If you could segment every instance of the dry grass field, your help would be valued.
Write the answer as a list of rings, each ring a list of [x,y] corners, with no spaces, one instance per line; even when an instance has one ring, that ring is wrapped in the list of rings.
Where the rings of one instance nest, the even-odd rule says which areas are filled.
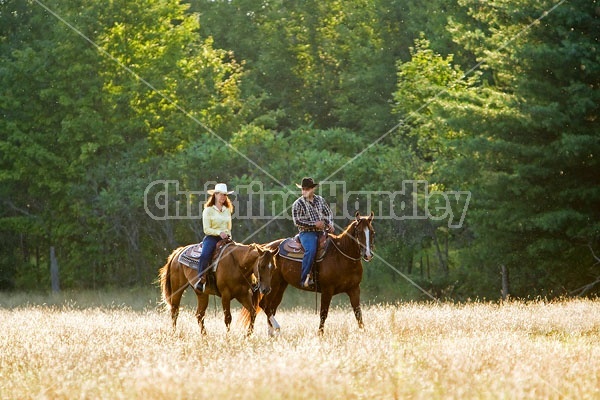
[[[8,295],[0,295],[0,398],[6,399],[400,399],[600,399],[600,301],[580,300],[549,302],[472,303],[463,305],[406,303],[363,307],[366,329],[359,331],[349,306],[336,306],[331,310],[323,337],[317,335],[318,318],[312,307],[283,309],[277,315],[283,330],[277,338],[268,338],[265,314],[259,316],[254,334],[247,338],[239,325],[226,334],[221,312],[210,307],[206,322],[208,336],[201,337],[190,306],[183,308],[176,333],[171,330],[167,313],[155,305],[139,309],[120,304],[81,307],[78,303],[11,305]]]

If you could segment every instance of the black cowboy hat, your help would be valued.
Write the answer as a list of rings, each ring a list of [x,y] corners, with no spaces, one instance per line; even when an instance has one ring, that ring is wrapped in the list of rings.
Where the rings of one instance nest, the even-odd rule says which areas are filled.
[[[297,187],[300,188],[312,188],[318,186],[318,183],[315,183],[313,179],[314,178],[306,177],[304,178],[303,178],[301,183],[300,185],[296,184]]]

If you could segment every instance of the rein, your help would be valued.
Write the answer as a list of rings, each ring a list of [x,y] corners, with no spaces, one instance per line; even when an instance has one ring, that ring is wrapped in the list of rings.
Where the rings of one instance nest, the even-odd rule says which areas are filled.
[[[362,254],[357,258],[350,256],[340,249],[336,243],[336,241],[335,239],[331,239],[333,240],[331,241],[335,248],[345,257],[353,261],[359,261],[363,258]],[[358,243],[359,247],[359,254],[360,252],[360,243],[355,239],[353,240]]]
[[[255,292],[259,290],[260,284],[260,268],[258,268],[258,265],[260,261],[260,254],[259,256],[254,264],[250,269],[249,267],[250,275],[254,274],[256,275],[257,281],[256,285],[252,285],[252,283],[246,275],[246,271],[242,266],[238,264],[238,267],[242,273],[243,278],[247,281],[246,282],[253,292]]]
[[[251,282],[250,283],[246,277],[246,279],[253,292],[255,292],[259,290],[260,284],[260,268],[258,268],[258,264],[260,263],[260,254],[255,264],[252,269],[252,273],[256,273],[256,285],[253,286]],[[254,271],[254,270],[256,266],[256,271]]]
[[[254,292],[258,290],[260,282],[260,271],[258,268],[256,269],[257,279],[257,285],[254,287],[246,275],[246,270],[242,266],[238,264],[238,267],[242,273],[242,275],[248,285],[252,290]],[[219,255],[214,265],[217,266],[221,259],[224,254],[226,248],[233,244],[237,246],[239,243],[232,241],[230,241],[223,246]],[[254,271],[254,265],[250,270],[250,276]],[[260,260],[258,258],[255,265],[257,265]],[[228,252],[227,255],[231,254],[232,251]]]
[[[215,271],[218,266],[224,253],[226,248],[230,246],[232,244],[237,244],[231,241],[222,246],[222,247],[215,262],[214,261],[214,265]]]

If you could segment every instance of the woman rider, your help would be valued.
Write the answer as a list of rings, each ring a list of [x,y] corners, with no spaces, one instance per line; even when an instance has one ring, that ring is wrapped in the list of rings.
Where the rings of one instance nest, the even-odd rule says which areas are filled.
[[[225,183],[217,183],[214,190],[207,191],[210,196],[204,206],[202,215],[204,236],[198,271],[198,280],[193,288],[203,293],[206,283],[206,271],[212,258],[217,242],[223,239],[231,238],[232,218],[233,206],[228,196],[234,191],[228,191]]]

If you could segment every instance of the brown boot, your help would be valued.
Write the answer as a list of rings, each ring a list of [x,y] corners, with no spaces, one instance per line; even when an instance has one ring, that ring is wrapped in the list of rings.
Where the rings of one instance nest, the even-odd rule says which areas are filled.
[[[194,289],[200,292],[204,292],[206,284],[206,277],[204,273],[198,280],[194,286]]]

